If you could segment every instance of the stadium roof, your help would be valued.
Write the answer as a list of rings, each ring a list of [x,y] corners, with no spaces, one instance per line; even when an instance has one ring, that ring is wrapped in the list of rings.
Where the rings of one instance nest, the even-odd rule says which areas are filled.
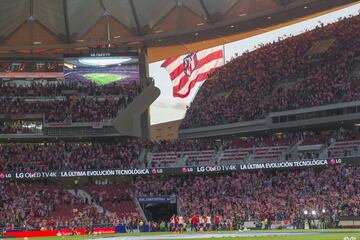
[[[241,39],[291,24],[297,21],[302,21],[317,14],[332,11],[360,1],[350,0],[2,0],[0,8],[0,53],[58,53],[66,51],[80,50],[85,47],[112,44],[118,47],[147,46],[149,50],[149,58],[150,62],[162,59],[191,50],[196,50]]]

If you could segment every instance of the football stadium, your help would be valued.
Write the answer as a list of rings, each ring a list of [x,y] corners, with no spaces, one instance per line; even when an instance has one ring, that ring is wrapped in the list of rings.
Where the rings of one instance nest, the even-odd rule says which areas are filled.
[[[21,0],[0,0],[0,239],[65,240],[149,240],[170,239],[360,240],[360,1],[355,0]]]

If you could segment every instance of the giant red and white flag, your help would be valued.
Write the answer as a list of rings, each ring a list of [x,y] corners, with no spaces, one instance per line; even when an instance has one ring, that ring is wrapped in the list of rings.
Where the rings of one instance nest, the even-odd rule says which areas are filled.
[[[197,83],[206,80],[208,75],[212,73],[216,68],[223,65],[223,49],[222,45],[217,47],[211,48],[188,54],[189,55],[184,55],[170,58],[164,61],[161,66],[167,70],[170,76],[172,82],[173,90],[173,96],[176,97],[184,98],[188,96],[191,90],[195,85]]]

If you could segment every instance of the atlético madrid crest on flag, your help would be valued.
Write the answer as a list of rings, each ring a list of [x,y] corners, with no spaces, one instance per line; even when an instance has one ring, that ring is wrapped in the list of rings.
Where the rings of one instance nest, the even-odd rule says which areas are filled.
[[[190,77],[192,73],[196,68],[197,64],[198,64],[197,55],[196,53],[192,53],[184,57],[183,61],[184,67],[184,71],[187,76]]]
[[[222,66],[223,62],[223,46],[218,46],[216,47],[207,49],[185,55],[170,58],[166,60],[162,63],[161,67],[165,68],[169,74],[172,82],[173,90],[173,96],[176,97],[184,98],[188,96],[191,90],[195,85],[197,83],[206,80],[208,75],[212,73],[218,67]]]

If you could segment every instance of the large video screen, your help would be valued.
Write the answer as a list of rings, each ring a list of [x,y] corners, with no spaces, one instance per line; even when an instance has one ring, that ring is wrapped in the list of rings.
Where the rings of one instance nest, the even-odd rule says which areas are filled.
[[[108,53],[109,56],[101,56],[101,54],[94,54],[94,56],[82,56],[68,57],[64,58],[64,78],[66,83],[76,83],[84,85],[92,84],[99,85],[118,84],[139,83],[139,67],[137,55],[122,56],[124,55],[115,56]]]

